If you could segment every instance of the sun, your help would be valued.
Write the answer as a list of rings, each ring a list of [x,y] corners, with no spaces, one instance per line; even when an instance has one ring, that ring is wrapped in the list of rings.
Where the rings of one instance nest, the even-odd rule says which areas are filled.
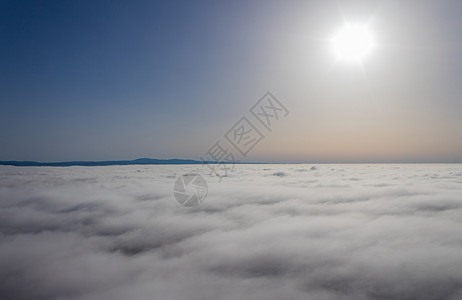
[[[370,51],[373,45],[372,38],[366,26],[358,25],[346,25],[333,37],[332,42],[333,48],[336,54],[339,59],[350,60],[360,60],[367,55]]]

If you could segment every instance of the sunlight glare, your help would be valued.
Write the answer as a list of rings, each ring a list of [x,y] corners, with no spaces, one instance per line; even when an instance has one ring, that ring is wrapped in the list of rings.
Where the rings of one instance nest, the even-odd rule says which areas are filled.
[[[369,53],[373,45],[371,36],[366,27],[367,26],[355,25],[346,25],[336,34],[332,40],[333,47],[336,54],[339,59],[354,60],[359,60]]]

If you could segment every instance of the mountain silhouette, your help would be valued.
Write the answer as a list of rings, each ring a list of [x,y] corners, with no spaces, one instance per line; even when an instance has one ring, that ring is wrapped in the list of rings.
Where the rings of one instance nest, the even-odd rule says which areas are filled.
[[[46,162],[24,161],[0,161],[0,165],[21,166],[51,166],[56,167],[79,166],[101,166],[124,165],[161,165],[184,164],[201,164],[204,162],[195,160],[187,159],[161,159],[141,158],[133,160],[106,161],[80,161],[58,162]],[[206,163],[212,163],[211,161]]]

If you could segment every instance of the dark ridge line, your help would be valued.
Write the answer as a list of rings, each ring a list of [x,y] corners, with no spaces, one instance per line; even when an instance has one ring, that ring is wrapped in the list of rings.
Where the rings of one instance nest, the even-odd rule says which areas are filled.
[[[80,161],[58,162],[47,162],[25,161],[0,161],[0,165],[18,166],[31,167],[38,166],[57,167],[80,166],[105,166],[128,165],[182,165],[209,164],[214,164],[217,162],[205,161],[200,161],[189,159],[160,159],[142,158],[132,160],[108,161]],[[260,163],[248,163],[236,162],[236,164],[262,164]],[[224,162],[228,164],[231,164],[231,162]]]
[[[129,160],[99,161],[79,161],[57,162],[47,162],[25,161],[0,161],[0,165],[16,166],[21,167],[38,167],[42,166],[47,167],[58,167],[81,166],[109,166],[132,165],[186,165],[217,164],[217,162],[208,161],[201,161],[190,159],[162,159],[140,158],[139,159]],[[454,162],[313,162],[256,162],[248,162],[236,161],[235,164],[311,164],[385,164],[461,164],[458,161]],[[232,164],[232,162],[218,162],[219,163]]]

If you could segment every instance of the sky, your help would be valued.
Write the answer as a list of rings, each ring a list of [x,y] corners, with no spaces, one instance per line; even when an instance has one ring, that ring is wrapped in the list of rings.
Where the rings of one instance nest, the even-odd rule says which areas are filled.
[[[142,157],[200,159],[218,140],[231,149],[239,160],[280,162],[462,162],[462,103],[460,99],[462,70],[462,3],[457,1],[193,1],[0,1],[0,160],[25,160],[48,161],[130,159]],[[249,116],[249,110],[269,90],[290,112],[268,131],[253,119],[249,119],[265,136],[244,158],[225,140],[224,135],[241,117]],[[340,61],[332,51],[331,37],[346,23],[367,24],[375,46],[360,62]]]

